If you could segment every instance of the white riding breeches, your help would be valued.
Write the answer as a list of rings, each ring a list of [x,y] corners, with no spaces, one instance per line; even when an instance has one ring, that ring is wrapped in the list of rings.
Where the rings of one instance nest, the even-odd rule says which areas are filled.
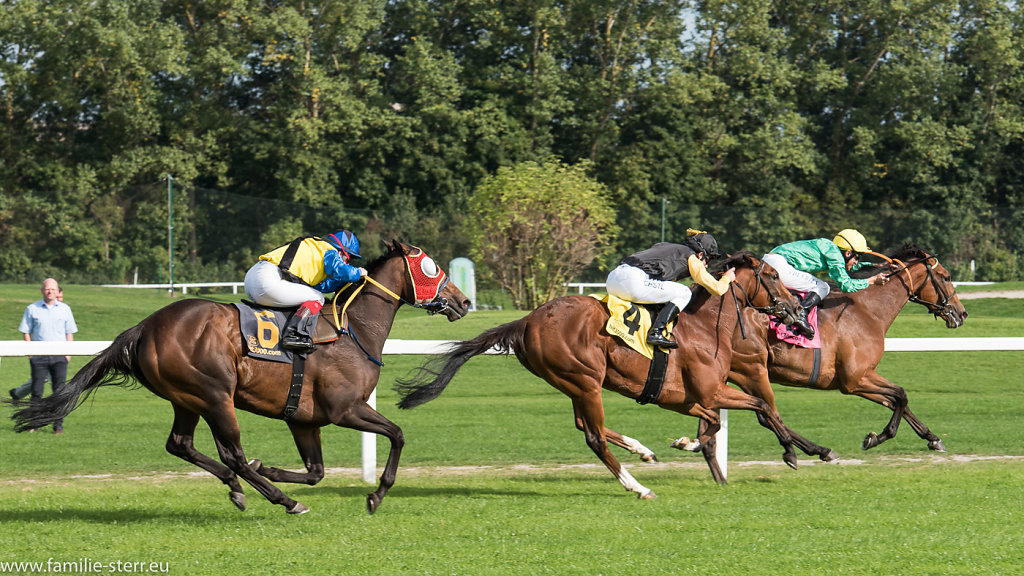
[[[813,292],[818,294],[822,300],[830,293],[830,287],[826,282],[813,275],[795,268],[780,254],[769,253],[764,255],[763,261],[777,270],[782,284],[789,290],[809,293]]]
[[[325,299],[322,293],[318,290],[309,286],[289,281],[284,279],[278,266],[266,260],[261,260],[252,266],[246,274],[244,281],[245,292],[252,301],[265,306],[288,307],[300,305],[307,301],[316,301],[323,305]]]
[[[681,310],[685,308],[692,296],[690,289],[686,286],[677,282],[656,280],[649,277],[642,269],[626,264],[621,264],[610,272],[606,284],[608,293],[625,300],[643,304],[654,304],[672,302]]]

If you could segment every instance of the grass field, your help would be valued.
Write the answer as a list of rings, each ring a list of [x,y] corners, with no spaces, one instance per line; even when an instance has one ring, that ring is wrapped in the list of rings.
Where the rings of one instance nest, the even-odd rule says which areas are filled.
[[[879,371],[907,389],[913,411],[947,443],[949,454],[937,456],[905,425],[897,438],[867,453],[858,449],[864,434],[884,427],[890,412],[863,399],[777,386],[778,404],[787,425],[837,451],[843,458],[838,466],[803,459],[797,472],[782,466],[776,439],[747,413],[730,413],[730,485],[715,486],[699,456],[668,449],[668,439],[695,432],[697,421],[610,394],[605,397],[608,424],[655,449],[663,464],[647,465],[620,451],[616,452],[638,480],[659,494],[657,501],[640,501],[625,492],[591,453],[575,429],[568,400],[520,367],[512,357],[481,357],[469,362],[442,397],[413,411],[396,410],[390,384],[421,361],[414,357],[388,357],[379,392],[379,410],[404,428],[406,443],[397,484],[373,517],[362,508],[369,486],[360,481],[358,433],[333,427],[323,429],[326,465],[336,467],[317,487],[279,485],[313,512],[294,518],[248,489],[249,509],[240,513],[228,502],[226,486],[163,450],[171,419],[169,406],[144,390],[104,389],[67,419],[67,434],[14,434],[7,425],[0,428],[0,574],[14,562],[78,561],[159,563],[131,566],[178,574],[244,574],[295,571],[311,574],[986,574],[1021,574],[1024,507],[1018,494],[1024,484],[1023,386],[1024,352],[889,353]],[[169,301],[161,291],[131,292],[72,286],[64,289],[80,324],[79,340],[107,340]],[[909,305],[888,334],[895,337],[1024,336],[1024,301],[985,299],[964,302],[971,315],[964,327],[951,332],[916,305]],[[510,311],[475,313],[455,324],[403,308],[391,336],[398,338],[465,338],[522,314]],[[247,454],[274,466],[302,467],[284,424],[243,413],[239,415]],[[38,297],[38,286],[0,287],[0,339],[13,339],[23,306]],[[27,378],[27,360],[7,358],[0,368],[0,391]],[[200,427],[196,446],[215,454],[207,431]]]

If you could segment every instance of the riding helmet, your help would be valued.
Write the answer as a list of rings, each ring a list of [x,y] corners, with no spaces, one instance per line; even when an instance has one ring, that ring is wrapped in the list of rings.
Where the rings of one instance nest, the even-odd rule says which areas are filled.
[[[833,241],[842,251],[851,250],[855,252],[869,252],[870,250],[867,245],[865,237],[855,229],[844,229],[837,234]]]
[[[352,258],[362,258],[359,253],[360,245],[359,241],[353,233],[347,230],[341,230],[327,236],[326,240],[331,244],[343,252],[348,254]]]

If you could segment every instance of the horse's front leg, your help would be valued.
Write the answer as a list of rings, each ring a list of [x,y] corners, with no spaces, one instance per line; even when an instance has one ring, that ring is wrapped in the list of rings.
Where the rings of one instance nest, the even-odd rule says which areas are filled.
[[[367,510],[371,515],[376,511],[385,496],[396,480],[398,466],[402,450],[404,446],[404,437],[401,428],[372,408],[364,401],[356,401],[335,423],[340,426],[351,428],[363,432],[369,432],[385,436],[390,440],[390,448],[387,460],[379,482],[377,490],[367,495]]]

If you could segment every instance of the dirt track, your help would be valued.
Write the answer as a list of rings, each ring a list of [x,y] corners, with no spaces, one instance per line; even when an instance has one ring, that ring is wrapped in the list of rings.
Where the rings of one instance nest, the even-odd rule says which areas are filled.
[[[990,291],[978,292],[958,293],[960,299],[963,300],[989,298],[1024,298],[1024,290],[1004,290],[1002,291]]]

